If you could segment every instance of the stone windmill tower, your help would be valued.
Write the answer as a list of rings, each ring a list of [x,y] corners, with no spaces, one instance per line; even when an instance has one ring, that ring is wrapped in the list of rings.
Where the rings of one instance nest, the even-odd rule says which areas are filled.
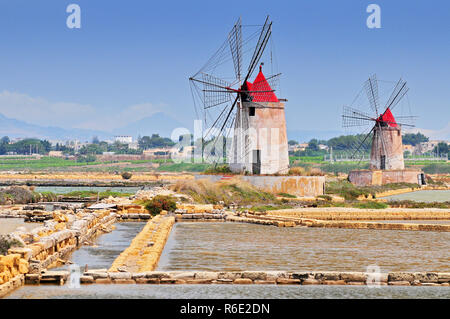
[[[355,148],[351,158],[357,158],[357,154],[362,152],[368,141],[371,140],[369,171],[373,182],[374,176],[378,176],[381,184],[388,182],[406,182],[421,183],[418,178],[421,172],[405,170],[403,151],[402,136],[401,130],[403,126],[414,127],[411,123],[415,117],[411,116],[397,116],[397,121],[392,112],[392,111],[409,90],[405,82],[401,79],[397,82],[394,88],[385,104],[381,106],[378,94],[378,83],[376,75],[372,75],[364,84],[364,88],[373,114],[347,106],[344,106],[342,118],[344,127],[358,127],[369,126],[370,130],[367,134],[362,135],[362,140]],[[354,171],[349,174],[350,180],[355,180],[358,185],[366,185],[371,183],[362,183],[360,178],[364,175],[368,175],[366,171]],[[373,171],[381,171],[374,174]]]
[[[201,70],[190,78],[191,85],[203,108],[197,111],[204,114],[204,125],[209,127],[203,131],[204,149],[202,158],[215,157],[214,162],[226,161],[233,172],[257,174],[274,174],[287,172],[289,168],[288,148],[284,107],[285,100],[280,99],[274,94],[280,74],[273,74],[267,77],[263,73],[263,65],[260,61],[271,38],[272,28],[272,23],[267,16],[265,23],[261,26],[247,38],[243,39],[241,19],[237,21],[223,45]],[[259,64],[259,71],[253,81],[249,80]],[[224,66],[228,60],[233,62],[233,68]],[[231,68],[235,71],[231,77],[225,75]],[[267,59],[272,62],[273,56],[271,51]],[[252,53],[247,60],[246,53]],[[232,139],[226,139],[230,134]]]

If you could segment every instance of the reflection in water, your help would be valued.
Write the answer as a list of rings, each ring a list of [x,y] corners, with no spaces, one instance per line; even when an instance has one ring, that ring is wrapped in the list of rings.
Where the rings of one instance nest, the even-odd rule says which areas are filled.
[[[283,228],[250,224],[230,223],[192,223],[177,223],[174,227],[161,257],[158,270],[208,270],[215,271],[274,270],[297,271],[301,270],[318,271],[365,271],[368,265],[378,265],[383,272],[396,271],[434,271],[449,272],[450,254],[448,249],[450,242],[450,234],[445,232],[437,232],[349,229],[323,228]]]
[[[393,200],[411,200],[419,202],[441,202],[450,201],[450,190],[422,190],[424,191],[419,191],[401,194],[384,197],[382,199]]]
[[[246,285],[135,285],[82,285],[80,289],[69,289],[67,285],[63,286],[26,286],[15,291],[6,298],[39,298],[60,299],[79,298],[83,299],[94,298],[110,299],[115,298],[151,299],[155,298],[164,299],[178,298],[183,299],[188,299],[243,298],[278,298],[282,299],[293,298],[297,299],[324,298],[422,298],[450,298],[450,287],[384,286],[377,288],[369,288],[365,286],[302,286]]]
[[[89,269],[99,269],[104,268],[108,269],[119,254],[129,246],[133,238],[141,231],[145,224],[145,222],[123,222],[121,223],[115,223],[116,229],[110,233],[99,236],[93,246],[82,246],[69,257],[69,260],[83,268],[87,264]],[[67,266],[64,266],[56,269],[67,269]]]

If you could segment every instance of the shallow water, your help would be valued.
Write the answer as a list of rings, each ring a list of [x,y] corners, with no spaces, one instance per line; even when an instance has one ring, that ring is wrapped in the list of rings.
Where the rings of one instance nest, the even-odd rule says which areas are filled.
[[[450,233],[442,232],[351,229],[323,228],[284,228],[251,224],[235,223],[198,223],[191,222],[175,224],[161,257],[157,270],[183,270],[228,271],[258,270],[309,271],[365,271],[368,265],[378,265],[382,272],[397,271],[433,271],[450,272]]]
[[[108,269],[119,254],[129,246],[132,240],[142,229],[146,223],[144,222],[122,222],[120,223],[115,223],[116,229],[109,233],[97,237],[93,246],[83,246],[74,252],[72,254],[68,259],[74,263],[80,266],[83,270],[86,264],[88,265],[88,269],[99,269],[104,268]],[[63,269],[67,269],[68,265],[53,269],[51,270]]]
[[[124,193],[135,193],[143,187],[98,187],[76,186],[37,186],[35,189],[36,192],[52,192],[58,194],[64,194],[69,193],[75,191],[88,191],[103,192],[108,191]]]
[[[15,231],[19,227],[25,227],[26,230],[29,231],[35,228],[39,227],[43,225],[42,223],[25,223],[23,218],[0,218],[0,235],[7,234]]]
[[[420,202],[441,202],[450,201],[450,190],[422,190],[424,191],[419,191],[401,194],[384,197],[382,199],[393,200],[410,200]]]
[[[197,299],[201,298],[210,299],[222,298],[227,299],[232,298],[237,299],[244,298],[267,299],[265,298],[286,299],[341,298],[431,298],[435,299],[440,298],[450,299],[450,287],[382,286],[378,288],[369,288],[365,286],[292,286],[258,285],[138,285],[83,285],[78,289],[69,289],[67,285],[63,286],[26,286],[15,291],[6,298],[13,299],[21,298],[33,299],[40,298],[53,299],[64,299],[79,298],[83,299],[94,298],[110,299],[115,298],[142,299]]]

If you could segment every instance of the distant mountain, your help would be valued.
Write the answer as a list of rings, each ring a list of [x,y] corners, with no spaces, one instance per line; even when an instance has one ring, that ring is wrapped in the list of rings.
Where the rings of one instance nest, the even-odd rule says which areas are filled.
[[[428,137],[429,137],[430,140],[445,140],[450,141],[450,122],[448,122],[446,126],[444,128],[435,130],[419,128],[406,129],[403,131],[410,133],[417,133],[419,132],[423,134]]]
[[[287,132],[288,140],[295,140],[301,143],[308,142],[312,139],[325,140],[327,140],[341,135],[345,135],[343,132],[339,131],[325,131],[303,130],[289,130],[288,128]]]
[[[11,138],[35,138],[53,140],[70,140],[77,139],[81,141],[90,141],[93,136],[97,136],[101,139],[108,139],[113,136],[109,133],[95,130],[79,129],[65,129],[58,127],[45,127],[10,118],[9,118],[0,113],[0,136],[8,136]]]
[[[162,112],[158,112],[150,116],[137,121],[131,123],[121,128],[116,129],[112,130],[114,135],[130,135],[136,138],[138,135],[145,136],[150,136],[156,133],[163,137],[171,137],[172,131],[176,128],[181,128],[186,126],[182,124],[168,115]]]

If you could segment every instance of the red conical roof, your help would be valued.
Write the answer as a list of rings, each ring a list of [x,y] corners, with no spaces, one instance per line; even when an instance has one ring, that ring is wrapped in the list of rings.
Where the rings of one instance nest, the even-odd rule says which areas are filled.
[[[277,98],[262,72],[262,68],[260,65],[260,70],[258,74],[253,83],[246,81],[248,91],[250,91],[249,95],[253,97],[252,102],[279,102],[278,98]]]
[[[380,120],[387,123],[388,125],[392,127],[396,127],[398,126],[392,113],[389,108],[384,112],[384,114],[380,116]]]

